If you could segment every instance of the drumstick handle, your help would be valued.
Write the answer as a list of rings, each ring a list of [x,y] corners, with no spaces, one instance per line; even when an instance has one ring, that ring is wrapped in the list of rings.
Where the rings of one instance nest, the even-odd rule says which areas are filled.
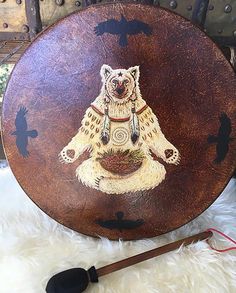
[[[206,231],[177,241],[155,249],[136,255],[120,261],[107,265],[96,270],[97,272],[98,277],[103,276],[122,269],[133,265],[144,261],[149,259],[163,254],[177,249],[182,245],[186,246],[192,243],[195,243],[201,240],[204,240],[211,237],[214,234],[210,231]]]

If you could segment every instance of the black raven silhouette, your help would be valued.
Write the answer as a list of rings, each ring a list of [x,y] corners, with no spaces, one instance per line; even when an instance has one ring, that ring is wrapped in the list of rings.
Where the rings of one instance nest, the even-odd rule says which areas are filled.
[[[27,149],[28,141],[28,137],[35,138],[38,136],[38,132],[35,130],[28,131],[27,128],[28,128],[26,119],[25,115],[29,112],[28,111],[25,107],[20,107],[20,109],[17,113],[15,121],[16,131],[12,132],[11,134],[16,136],[16,145],[20,154],[24,157],[24,158],[29,156],[29,153]]]
[[[110,229],[118,229],[121,233],[123,229],[133,229],[138,227],[142,225],[145,222],[141,219],[134,220],[125,220],[123,219],[124,215],[124,213],[120,211],[116,213],[116,215],[117,219],[109,220],[97,220],[96,223],[100,225],[102,227]]]
[[[123,15],[121,15],[121,20],[119,21],[115,19],[110,19],[104,22],[99,23],[94,29],[97,36],[104,35],[102,34],[107,33],[120,36],[119,43],[119,45],[123,47],[127,46],[128,42],[127,39],[127,35],[135,35],[143,32],[147,36],[151,35],[152,31],[152,28],[147,24],[141,21],[135,19],[130,21],[127,21]]]
[[[216,159],[215,157],[214,163],[221,163],[225,158],[228,152],[229,148],[229,143],[234,139],[230,137],[230,135],[232,130],[230,118],[225,114],[227,113],[222,113],[219,118],[220,123],[220,127],[218,131],[218,135],[217,136],[211,135],[209,135],[207,141],[212,144],[215,143],[216,145]]]

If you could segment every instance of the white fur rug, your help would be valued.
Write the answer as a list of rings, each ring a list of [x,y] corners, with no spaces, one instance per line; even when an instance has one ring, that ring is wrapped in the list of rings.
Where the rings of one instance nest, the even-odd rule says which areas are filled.
[[[74,232],[62,226],[51,219],[32,203],[18,185],[9,168],[0,169],[0,293],[44,293],[47,281],[54,273],[73,267],[83,267],[87,269],[93,265],[98,267],[165,244],[202,231],[210,227],[214,227],[219,229],[235,239],[236,235],[236,180],[232,180],[223,193],[212,206],[194,221],[175,231],[156,238],[136,241],[122,242],[113,242],[104,238],[95,239]],[[217,292],[221,293],[228,292],[232,293],[236,292],[236,251],[225,253],[218,253],[210,249],[206,242],[200,242],[194,245],[189,246],[120,271],[100,278],[99,283],[90,285],[86,292],[129,293],[158,292],[165,293],[169,292],[186,293],[192,292],[201,293]],[[220,248],[230,245],[227,241],[218,238],[217,242],[213,241],[216,246]]]

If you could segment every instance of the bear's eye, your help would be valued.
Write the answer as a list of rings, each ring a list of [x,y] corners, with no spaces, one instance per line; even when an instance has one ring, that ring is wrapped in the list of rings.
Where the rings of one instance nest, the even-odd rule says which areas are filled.
[[[118,84],[118,80],[117,79],[113,79],[112,82],[115,86],[116,85]]]
[[[129,82],[128,78],[127,80],[126,78],[124,81],[124,84],[128,84]]]

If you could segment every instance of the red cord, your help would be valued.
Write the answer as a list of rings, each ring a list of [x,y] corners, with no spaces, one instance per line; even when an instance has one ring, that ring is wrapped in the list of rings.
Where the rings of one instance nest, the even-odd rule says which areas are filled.
[[[236,245],[236,242],[236,241],[231,238],[230,237],[226,235],[222,232],[218,230],[213,228],[210,228],[206,231],[210,231],[215,232],[219,234],[223,237],[225,238]],[[224,249],[217,249],[212,246],[209,242],[207,239],[207,241],[210,247],[214,250],[218,252],[225,252],[233,250],[236,250],[236,246],[235,247],[231,247]]]

